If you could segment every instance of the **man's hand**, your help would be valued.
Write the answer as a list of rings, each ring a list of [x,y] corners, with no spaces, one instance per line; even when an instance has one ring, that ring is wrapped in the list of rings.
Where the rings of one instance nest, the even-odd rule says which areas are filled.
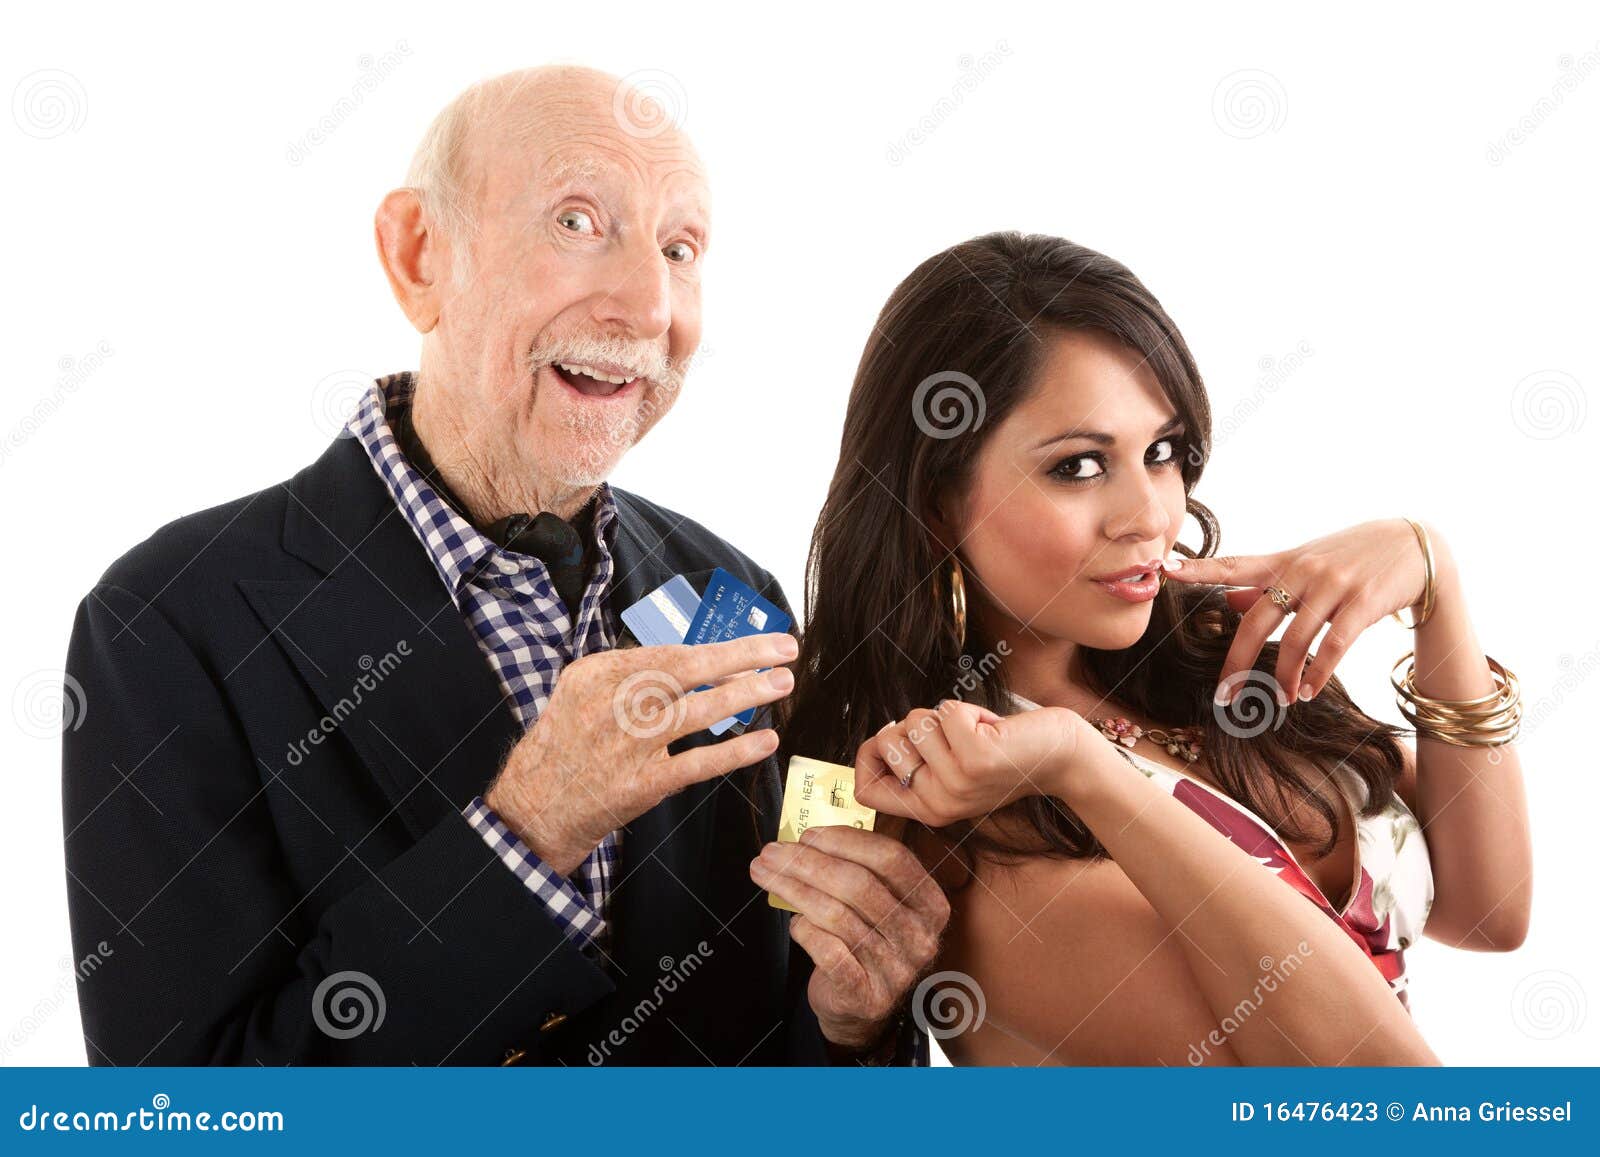
[[[768,843],[750,868],[755,883],[790,903],[797,911],[790,923],[790,935],[816,963],[807,994],[825,1038],[846,1049],[863,1050],[878,1040],[901,1001],[935,958],[951,910],[945,894],[908,847],[885,834],[840,825],[808,828],[795,843]]]
[[[777,749],[777,733],[765,728],[669,756],[667,745],[735,713],[779,700],[793,688],[793,674],[780,665],[797,657],[797,641],[790,634],[770,633],[716,644],[659,646],[614,650],[586,656],[566,667],[540,717],[519,742],[484,797],[487,804],[543,860],[563,876],[572,873],[608,833],[686,787],[759,762]],[[693,687],[714,683],[710,690],[693,694]]]

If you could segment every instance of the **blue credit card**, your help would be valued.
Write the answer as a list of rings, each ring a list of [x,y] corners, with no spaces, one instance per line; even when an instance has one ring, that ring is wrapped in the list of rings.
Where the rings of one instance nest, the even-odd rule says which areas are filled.
[[[683,641],[690,644],[717,643],[757,634],[789,631],[792,620],[788,614],[745,584],[721,568],[717,568],[709,579],[706,590],[691,621]],[[713,735],[720,735],[736,726],[745,727],[754,719],[755,707],[719,721],[709,728]]]
[[[679,574],[621,613],[622,620],[639,642],[646,646],[682,644],[700,603],[700,597],[684,576]]]

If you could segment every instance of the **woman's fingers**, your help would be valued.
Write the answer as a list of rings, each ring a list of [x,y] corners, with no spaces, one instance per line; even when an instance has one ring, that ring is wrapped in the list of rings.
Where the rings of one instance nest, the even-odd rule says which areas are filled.
[[[1244,587],[1264,587],[1273,581],[1273,576],[1280,573],[1285,557],[1282,552],[1258,555],[1215,556],[1204,558],[1183,558],[1179,568],[1166,570],[1168,579],[1182,582]]]
[[[1357,637],[1378,620],[1372,616],[1371,610],[1356,600],[1340,609],[1329,624],[1329,628],[1301,679],[1301,686],[1305,691],[1301,698],[1315,698]]]

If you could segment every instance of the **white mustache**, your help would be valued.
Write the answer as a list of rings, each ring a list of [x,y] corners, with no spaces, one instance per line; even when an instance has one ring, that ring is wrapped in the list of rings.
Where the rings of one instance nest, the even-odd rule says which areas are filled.
[[[612,366],[618,368],[624,376],[643,378],[669,390],[676,390],[681,386],[686,372],[686,363],[674,360],[658,347],[648,343],[579,334],[539,341],[526,356],[530,376],[540,368],[558,362],[571,364]]]

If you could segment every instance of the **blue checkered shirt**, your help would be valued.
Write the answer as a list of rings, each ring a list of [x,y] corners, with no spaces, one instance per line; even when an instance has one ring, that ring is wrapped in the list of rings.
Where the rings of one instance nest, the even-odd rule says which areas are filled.
[[[404,371],[376,380],[348,423],[431,560],[490,663],[516,717],[526,730],[539,718],[565,665],[589,653],[609,649],[619,633],[603,603],[614,571],[607,534],[617,517],[610,487],[602,483],[596,497],[593,528],[597,559],[591,570],[574,624],[539,558],[503,549],[452,508],[400,451],[387,416],[410,404],[416,379]],[[519,838],[479,796],[470,801],[461,813],[501,860],[535,893],[571,943],[603,952],[609,938],[605,918],[622,832],[613,831],[568,879],[550,868]]]

